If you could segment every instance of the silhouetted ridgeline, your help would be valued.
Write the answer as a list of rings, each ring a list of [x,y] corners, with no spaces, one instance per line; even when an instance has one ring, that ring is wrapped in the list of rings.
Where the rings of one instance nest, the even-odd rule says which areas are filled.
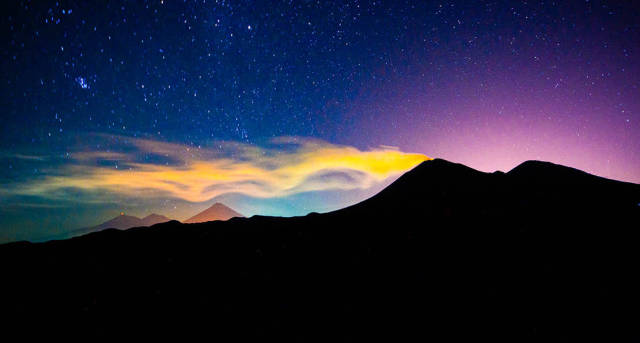
[[[255,217],[199,224],[166,223],[124,231],[108,230],[68,240],[36,244],[20,242],[0,246],[3,303],[4,331],[14,331],[26,336],[69,334],[85,337],[174,337],[197,336],[238,340],[256,337],[289,341],[355,341],[372,339],[455,341],[462,339],[518,341],[599,339],[613,342],[638,337],[640,283],[636,280],[639,262],[640,186],[600,178],[569,168],[543,162],[527,162],[507,173],[484,173],[442,160],[432,160],[414,168],[373,198],[339,211],[293,218]]]

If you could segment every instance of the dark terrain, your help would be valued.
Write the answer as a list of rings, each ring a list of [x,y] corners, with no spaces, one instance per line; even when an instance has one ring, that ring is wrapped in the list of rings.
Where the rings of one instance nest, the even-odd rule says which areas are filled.
[[[432,160],[414,168],[373,198],[339,211],[293,218],[253,217],[198,224],[166,223],[123,231],[109,230],[67,240],[35,244],[23,242],[1,245],[3,334],[16,333],[25,336],[79,336],[85,338],[170,338],[200,337],[222,340],[337,341],[387,340],[392,341],[631,341],[640,339],[640,283],[637,279],[640,263],[640,185],[604,179],[569,168],[543,162],[528,161],[507,173],[484,173],[442,160]]]

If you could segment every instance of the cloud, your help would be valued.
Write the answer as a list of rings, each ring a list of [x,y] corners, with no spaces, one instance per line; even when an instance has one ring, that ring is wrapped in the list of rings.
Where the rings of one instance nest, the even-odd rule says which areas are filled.
[[[46,161],[46,157],[42,156],[14,153],[4,152],[0,152],[0,158],[14,159],[18,160],[37,161]]]
[[[94,135],[91,138],[101,143],[88,145],[102,149],[84,149],[72,154],[68,163],[49,171],[48,176],[13,186],[9,192],[15,194],[54,197],[68,190],[108,193],[126,197],[145,198],[168,197],[194,202],[202,202],[227,193],[237,193],[259,198],[283,197],[313,191],[365,189],[390,177],[398,175],[429,158],[420,154],[405,153],[391,147],[381,147],[364,151],[348,146],[331,144],[323,141],[296,137],[283,137],[275,138],[263,147],[235,142],[215,142],[205,147],[118,136]]]

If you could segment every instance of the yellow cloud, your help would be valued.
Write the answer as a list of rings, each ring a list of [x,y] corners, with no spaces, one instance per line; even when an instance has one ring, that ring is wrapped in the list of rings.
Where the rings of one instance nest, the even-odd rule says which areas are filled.
[[[45,196],[58,190],[70,188],[87,191],[105,191],[132,197],[172,197],[193,202],[205,201],[222,194],[233,192],[264,198],[285,196],[301,192],[335,189],[344,190],[369,187],[387,178],[404,172],[429,158],[421,154],[405,153],[393,148],[385,147],[363,151],[353,147],[336,145],[321,141],[291,137],[275,138],[270,144],[279,146],[268,148],[233,142],[218,142],[206,148],[143,139],[121,138],[127,146],[126,152],[92,151],[83,151],[73,154],[74,163],[61,168],[55,174],[44,179],[30,182],[16,189],[15,193]],[[168,162],[144,163],[144,155],[166,158]],[[112,163],[98,163],[106,159]]]

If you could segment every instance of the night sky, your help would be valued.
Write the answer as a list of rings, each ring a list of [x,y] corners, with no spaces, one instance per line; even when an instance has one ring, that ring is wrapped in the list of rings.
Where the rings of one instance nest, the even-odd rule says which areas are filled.
[[[160,1],[3,1],[0,22],[1,41],[0,242],[41,238],[100,223],[122,212],[142,216],[152,212],[183,220],[219,200],[246,215],[295,215],[333,210],[373,195],[403,172],[428,158],[440,157],[484,171],[507,170],[528,159],[539,159],[567,165],[601,176],[638,183],[640,179],[640,5],[631,1],[425,1]]]

